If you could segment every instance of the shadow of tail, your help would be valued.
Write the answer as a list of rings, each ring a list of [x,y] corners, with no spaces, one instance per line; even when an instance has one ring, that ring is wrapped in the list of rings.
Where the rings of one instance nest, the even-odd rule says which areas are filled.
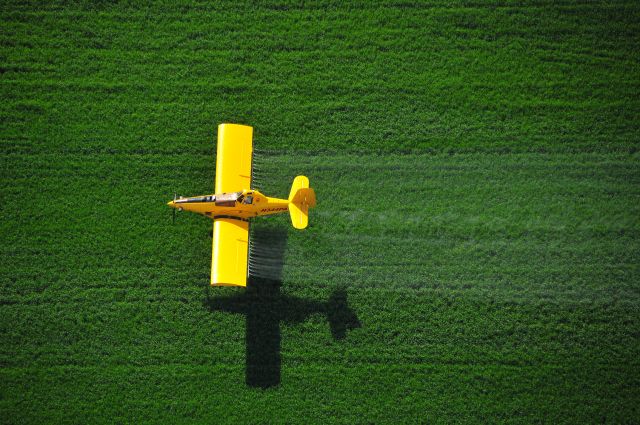
[[[331,295],[327,303],[326,308],[327,319],[329,323],[333,339],[340,340],[345,338],[348,330],[350,330],[361,327],[361,324],[354,310],[349,307],[347,300],[347,291],[343,288],[337,288]]]

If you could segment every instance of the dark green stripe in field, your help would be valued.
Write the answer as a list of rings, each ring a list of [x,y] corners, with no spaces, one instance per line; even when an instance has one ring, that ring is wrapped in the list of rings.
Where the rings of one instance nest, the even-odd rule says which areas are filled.
[[[636,422],[640,416],[640,159],[637,152],[640,132],[640,8],[637,2],[532,2],[317,3],[307,7],[287,2],[253,4],[181,1],[149,4],[94,2],[4,2],[0,8],[0,347],[0,423],[162,422],[231,423],[572,422]],[[181,212],[174,227],[166,202],[174,195],[211,194],[214,178],[215,127],[221,122],[241,122],[256,127],[256,186],[271,195],[286,196],[295,174],[308,174],[319,199],[306,232],[293,230],[286,215],[254,221],[253,233],[288,237],[255,249],[264,267],[253,289],[208,288],[211,249],[210,220]],[[282,273],[281,286],[263,278]],[[285,246],[282,261],[268,259]]]
[[[636,151],[640,109],[640,76],[638,43],[640,13],[636,1],[606,4],[566,3],[555,7],[535,2],[498,2],[485,4],[443,3],[373,7],[367,3],[344,8],[337,6],[303,9],[292,3],[245,9],[236,5],[158,5],[138,10],[108,5],[82,8],[50,6],[39,8],[3,6],[0,39],[2,49],[1,108],[3,148],[23,152],[47,149],[117,149],[147,152],[179,152],[201,146],[202,140],[211,140],[216,123],[226,121],[254,124],[262,147],[303,150],[334,149],[497,151]]]

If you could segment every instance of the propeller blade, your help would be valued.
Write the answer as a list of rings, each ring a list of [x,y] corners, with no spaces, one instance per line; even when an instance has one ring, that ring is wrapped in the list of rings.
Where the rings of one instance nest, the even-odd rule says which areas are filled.
[[[176,210],[175,206],[172,210],[172,223],[175,224],[176,214]],[[174,196],[173,201],[175,202],[177,198],[177,193],[174,192]]]

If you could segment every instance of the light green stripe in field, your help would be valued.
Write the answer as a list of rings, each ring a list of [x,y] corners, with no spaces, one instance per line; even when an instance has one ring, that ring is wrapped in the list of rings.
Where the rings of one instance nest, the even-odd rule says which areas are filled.
[[[264,155],[256,160],[267,193],[284,196],[295,173],[307,173],[317,193],[318,207],[312,211],[310,228],[303,232],[289,230],[283,290],[286,294],[324,302],[335,288],[344,288],[363,326],[351,334],[345,344],[325,347],[330,329],[322,317],[283,328],[283,368],[298,361],[342,364],[349,357],[355,362],[430,363],[468,362],[561,365],[579,358],[599,365],[621,367],[638,354],[630,332],[638,326],[639,205],[638,162],[633,155],[489,155],[355,156],[334,154],[316,156]],[[70,155],[55,161],[51,155],[33,155],[28,161],[16,160],[1,189],[11,202],[4,205],[2,258],[10,258],[13,267],[2,269],[2,305],[5,342],[2,360],[6,366],[144,364],[223,362],[236,365],[244,352],[243,325],[238,316],[214,313],[214,323],[202,304],[210,267],[210,220],[183,213],[174,227],[165,203],[176,186],[184,194],[206,193],[212,186],[212,158],[197,157],[135,156]],[[288,216],[258,219],[254,225],[289,229]],[[187,176],[197,176],[194,187],[185,187]],[[37,178],[37,186],[21,177],[27,173]],[[235,293],[233,289],[219,288],[214,293]]]

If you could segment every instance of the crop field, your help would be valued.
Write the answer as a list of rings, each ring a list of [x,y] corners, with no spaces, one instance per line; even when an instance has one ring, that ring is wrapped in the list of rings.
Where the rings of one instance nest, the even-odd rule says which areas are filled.
[[[496,423],[632,423],[640,421],[640,4],[635,1],[605,2],[491,1],[405,2],[155,2],[2,2],[0,9],[0,423]],[[180,212],[174,225],[166,203],[175,195],[212,194],[215,171],[216,126],[225,121],[254,126],[256,186],[268,195],[285,197],[296,174],[307,174],[319,198],[306,231],[295,231],[285,215],[254,220],[252,227],[253,249],[260,254],[248,288],[209,288],[212,224],[204,217]]]

